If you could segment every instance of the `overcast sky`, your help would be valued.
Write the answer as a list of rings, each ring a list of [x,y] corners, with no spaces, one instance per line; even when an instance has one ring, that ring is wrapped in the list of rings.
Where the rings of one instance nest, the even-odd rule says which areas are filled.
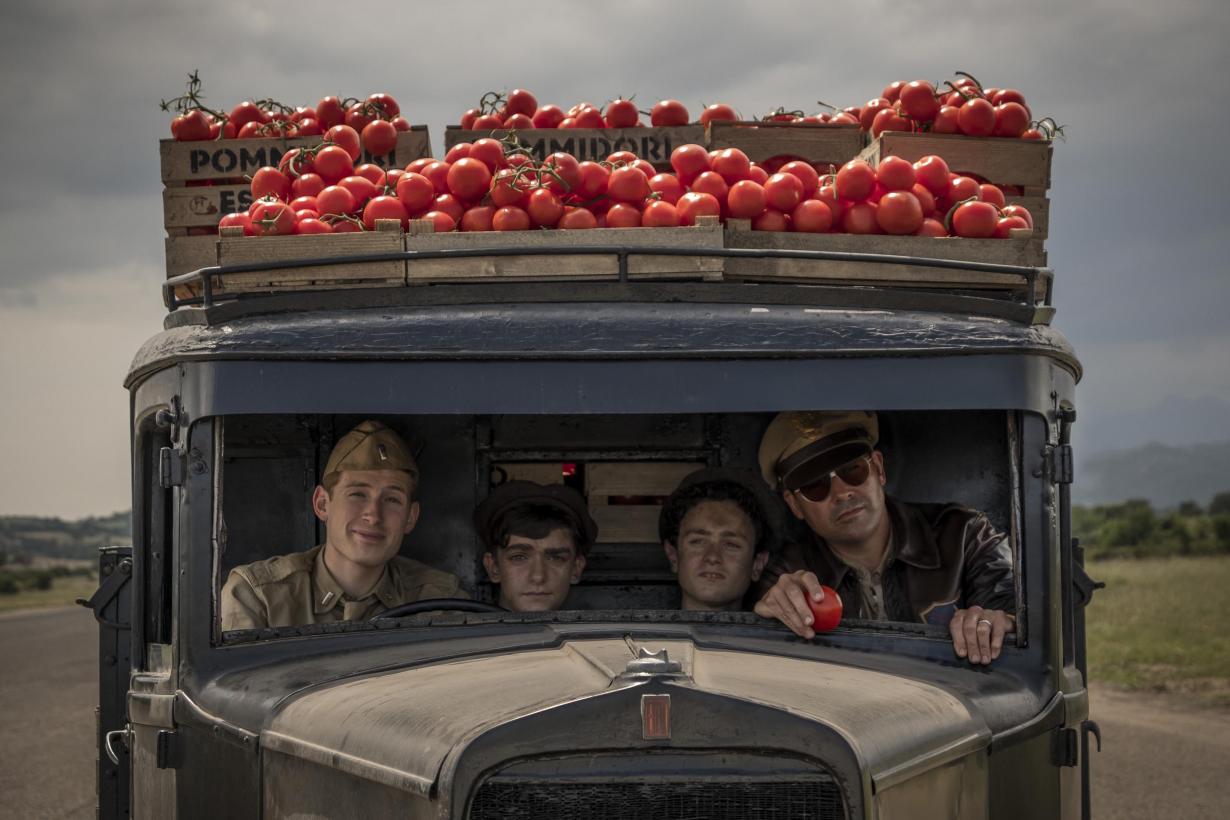
[[[1187,443],[1230,439],[1224,423],[1230,412],[1230,278],[1221,244],[1228,212],[1230,100],[1226,90],[1230,13],[1226,0],[1035,2],[688,2],[354,3],[346,6],[303,3],[45,2],[4,6],[0,42],[4,76],[0,218],[0,443],[0,514],[88,515],[129,507],[126,369],[139,343],[160,329],[163,241],[157,140],[170,134],[157,100],[181,94],[187,72],[199,68],[209,103],[226,108],[247,97],[272,96],[290,104],[312,104],[325,94],[393,93],[412,122],[429,124],[438,151],[443,131],[487,89],[525,87],[557,105],[634,94],[640,102],[675,96],[696,112],[701,102],[727,101],[748,115],[778,107],[814,109],[813,100],[860,105],[893,79],[945,79],[964,69],[989,85],[1019,87],[1037,115],[1048,114],[1068,126],[1069,140],[1055,146],[1049,251],[1057,276],[1058,325],[1074,342],[1087,370],[1078,392],[1077,446],[1085,453],[1155,441]]]

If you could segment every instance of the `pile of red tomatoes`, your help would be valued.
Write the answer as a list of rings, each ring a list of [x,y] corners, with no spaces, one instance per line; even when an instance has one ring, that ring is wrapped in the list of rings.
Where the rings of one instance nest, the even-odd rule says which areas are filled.
[[[1061,130],[1049,117],[1036,123],[1021,91],[1010,88],[985,88],[972,76],[958,72],[958,78],[946,83],[947,90],[938,90],[927,80],[899,81],[887,85],[880,96],[857,108],[846,108],[842,113],[858,122],[862,130],[876,137],[886,131],[924,131],[941,134],[959,134],[978,137],[1003,137],[1041,140],[1053,138]]]
[[[423,158],[388,172],[375,164],[353,165],[360,157],[358,133],[344,124],[331,128],[329,140],[312,149],[288,151],[278,168],[261,168],[251,179],[253,203],[247,212],[224,215],[219,227],[240,226],[249,235],[313,234],[374,229],[377,220],[394,219],[407,229],[410,220],[430,219],[436,232],[690,226],[703,216],[749,220],[753,229],[773,231],[914,234],[929,236],[1009,237],[1009,229],[1033,227],[1027,210],[1005,204],[1001,189],[950,172],[940,157],[927,157],[914,164],[890,156],[875,170],[858,159],[823,177],[812,165],[801,161],[788,162],[771,174],[737,148],[709,151],[695,143],[676,148],[671,157],[672,172],[661,172],[626,150],[610,155],[604,162],[580,161],[560,151],[539,162],[511,141],[484,138],[454,146],[442,160]]]
[[[478,107],[467,110],[460,118],[460,127],[464,130],[490,131],[495,130],[555,129],[585,128],[590,129],[643,127],[642,114],[649,114],[649,124],[656,127],[674,127],[686,125],[691,121],[689,111],[682,102],[672,99],[661,100],[647,112],[642,112],[631,98],[617,98],[600,107],[588,102],[577,103],[566,110],[552,104],[540,105],[535,95],[526,89],[514,89],[508,93],[488,92],[482,96]],[[698,120],[702,125],[715,121],[736,121],[740,118],[734,108],[724,103],[715,103],[705,107]]]
[[[271,99],[255,101],[245,100],[227,111],[216,111],[205,106],[200,95],[200,81],[195,73],[190,75],[187,93],[172,100],[161,102],[162,110],[178,112],[169,126],[175,141],[197,141],[223,139],[280,139],[320,136],[330,139],[331,129],[344,124],[355,131],[364,149],[374,156],[384,156],[395,148],[398,133],[409,131],[412,125],[402,114],[397,100],[387,93],[374,93],[363,99],[325,96],[314,106],[291,107]]]

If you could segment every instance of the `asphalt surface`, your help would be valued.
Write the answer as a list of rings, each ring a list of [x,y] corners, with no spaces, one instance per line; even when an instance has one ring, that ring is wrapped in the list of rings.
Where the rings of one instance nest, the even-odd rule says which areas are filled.
[[[0,818],[27,820],[92,820],[95,806],[94,710],[97,700],[97,627],[90,613],[80,607],[0,615],[0,789]],[[1093,756],[1094,817],[1127,820],[1164,817],[1221,818],[1230,815],[1230,712],[1194,708],[1177,699],[1095,688],[1091,697],[1092,716],[1101,725],[1105,750]]]
[[[27,820],[92,820],[95,815],[95,785],[94,710],[97,704],[98,632],[92,614],[82,607],[0,614],[0,796],[0,817]]]

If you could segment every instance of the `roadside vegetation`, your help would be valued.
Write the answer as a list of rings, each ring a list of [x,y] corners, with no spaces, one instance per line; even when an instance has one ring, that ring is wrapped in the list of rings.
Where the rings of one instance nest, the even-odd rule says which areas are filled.
[[[1087,640],[1091,679],[1137,690],[1176,693],[1203,703],[1230,707],[1230,599],[1224,592],[1230,587],[1230,493],[1218,493],[1205,508],[1189,500],[1170,510],[1158,511],[1146,500],[1131,500],[1115,504],[1073,508],[1073,532],[1086,550],[1088,574],[1108,586],[1095,594],[1087,613]]]
[[[97,586],[96,571],[86,562],[75,562],[70,564],[33,567],[0,566],[0,612],[21,609],[70,605],[78,598],[90,598]]]
[[[1091,679],[1134,689],[1174,693],[1200,703],[1230,707],[1230,609],[1230,555],[1215,556],[1103,560],[1088,566],[1089,574],[1108,585],[1096,593],[1087,612],[1087,640]]]
[[[1090,507],[1074,506],[1072,516],[1073,534],[1079,538],[1091,562],[1115,558],[1142,558],[1176,556],[1203,556],[1230,555],[1230,491],[1215,495],[1206,508],[1188,500],[1172,510],[1156,512],[1149,501],[1140,499]]]

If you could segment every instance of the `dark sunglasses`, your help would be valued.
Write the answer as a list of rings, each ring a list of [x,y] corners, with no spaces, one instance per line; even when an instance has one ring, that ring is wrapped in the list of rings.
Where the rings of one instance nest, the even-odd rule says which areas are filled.
[[[869,457],[863,456],[838,468],[810,483],[795,490],[809,500],[815,502],[821,502],[828,498],[831,491],[833,476],[839,477],[847,486],[854,487],[862,485],[869,477],[871,470]]]

